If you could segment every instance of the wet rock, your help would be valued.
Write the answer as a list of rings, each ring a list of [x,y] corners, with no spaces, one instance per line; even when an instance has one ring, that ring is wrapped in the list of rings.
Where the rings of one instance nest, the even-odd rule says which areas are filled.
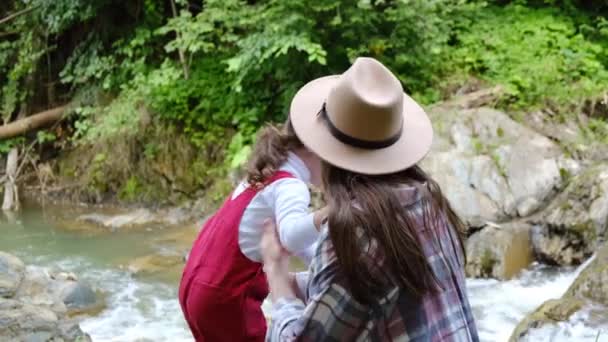
[[[141,257],[135,259],[128,264],[127,268],[134,276],[143,277],[159,277],[163,279],[172,280],[178,279],[183,269],[184,262],[184,257],[181,255],[170,255],[152,254]]]
[[[505,113],[487,108],[465,110],[450,108],[437,107],[429,112],[434,122],[437,138],[429,155],[420,165],[437,180],[456,211],[471,226],[481,227],[486,221],[499,222],[513,218],[527,216],[542,208],[564,183],[564,173],[575,174],[579,171],[579,164],[565,157],[559,146],[544,136],[514,121]]]
[[[539,328],[544,325],[566,321],[574,314],[583,308],[584,302],[575,298],[568,298],[564,299],[556,299],[548,300],[533,312],[529,314],[518,324],[509,340],[511,342],[519,341],[526,337],[530,330]]]
[[[81,281],[71,281],[63,284],[57,291],[59,297],[63,302],[68,310],[68,314],[72,315],[78,313],[88,313],[100,311],[105,306],[95,291],[87,284]]]
[[[605,244],[602,248],[598,249],[594,259],[580,274],[565,294],[566,297],[571,297],[584,299],[607,306],[608,306],[608,244]],[[605,316],[608,318],[608,311]]]
[[[132,212],[118,215],[92,214],[82,215],[77,219],[81,221],[98,225],[112,229],[116,229],[126,227],[132,227],[132,226],[149,224],[155,222],[155,218],[151,211],[144,209],[140,209]]]
[[[25,266],[21,260],[14,256],[0,251],[0,297],[6,298],[10,298],[14,296],[23,278]]]
[[[497,225],[492,224],[485,227],[468,238],[466,243],[467,257],[466,271],[468,276],[475,277],[489,277],[503,280],[511,278],[527,267],[532,261],[532,249],[530,241],[530,226],[524,223],[519,223],[516,222],[507,224]]]
[[[580,264],[590,256],[596,248],[597,242],[606,238],[608,229],[608,163],[601,163],[590,168],[572,179],[564,192],[557,196],[545,210],[531,221],[537,225],[533,231],[533,246],[538,259],[547,263],[561,265],[573,265]]]
[[[96,213],[80,215],[77,220],[78,221],[86,224],[90,224],[112,230],[131,228],[144,227],[152,225],[159,225],[172,226],[192,220],[192,216],[186,208],[174,207],[153,212],[147,209],[139,209],[127,212],[111,214]]]
[[[38,267],[26,266],[19,259],[9,254],[0,252],[0,256],[5,264],[10,265],[15,272],[3,272],[2,276],[6,277],[10,275],[19,281],[13,281],[14,286],[10,293],[11,299],[0,298],[0,341],[29,341],[33,342],[60,341],[90,341],[90,337],[81,330],[77,320],[68,318],[65,304],[60,297],[56,289],[60,288],[59,284],[78,283],[74,280],[68,280],[74,276],[66,273],[58,273],[57,280],[53,278],[47,270]],[[84,290],[65,291],[66,296],[72,300],[81,300],[76,294],[81,294]]]
[[[5,341],[75,341],[91,341],[90,337],[80,329],[77,322],[59,316],[51,310],[46,308],[25,303],[15,300],[0,300],[0,340]]]
[[[102,296],[95,292],[90,285],[83,281],[76,278],[75,275],[63,272],[52,272],[40,267],[28,266],[23,282],[17,294],[17,296],[25,302],[36,305],[49,307],[56,312],[65,313],[70,316],[82,313],[93,314],[97,313],[102,310],[105,306]]]
[[[599,324],[608,324],[608,244],[604,244],[597,252],[594,259],[587,265],[561,299],[553,299],[546,302],[533,312],[525,317],[518,325],[511,336],[510,342],[525,340],[533,330],[567,321],[574,315],[586,311],[592,314],[581,315],[584,319],[584,323],[589,326],[595,326]]]

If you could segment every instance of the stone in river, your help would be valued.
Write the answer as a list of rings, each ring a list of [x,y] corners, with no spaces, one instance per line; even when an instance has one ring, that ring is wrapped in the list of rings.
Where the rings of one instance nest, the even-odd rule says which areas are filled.
[[[601,163],[591,167],[582,173],[572,178],[563,193],[557,196],[545,210],[530,221],[537,225],[533,231],[532,240],[535,253],[538,259],[546,263],[560,265],[576,265],[585,261],[596,249],[598,242],[608,238],[608,163]]]
[[[0,297],[6,298],[10,298],[14,296],[24,276],[25,266],[20,259],[10,254],[6,253],[0,251]]]
[[[584,325],[591,327],[595,326],[599,323],[604,326],[608,325],[608,244],[604,244],[596,253],[595,258],[587,265],[563,296],[559,299],[553,299],[544,303],[532,313],[528,315],[518,324],[511,337],[510,342],[519,341],[526,338],[534,329],[555,325],[560,322],[568,321],[575,314],[584,309],[592,314],[584,315]]]
[[[498,225],[492,223],[469,237],[466,243],[467,257],[466,271],[468,276],[475,277],[486,277],[495,278],[503,280],[511,278],[527,267],[532,261],[532,250],[529,237],[530,233],[530,226],[524,223],[518,222]]]

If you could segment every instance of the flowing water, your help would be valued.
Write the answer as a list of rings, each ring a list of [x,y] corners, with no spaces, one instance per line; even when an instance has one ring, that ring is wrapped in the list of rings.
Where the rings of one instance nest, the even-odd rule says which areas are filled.
[[[81,323],[83,330],[89,333],[94,341],[192,341],[184,321],[176,298],[179,268],[156,276],[134,277],[125,267],[132,259],[151,254],[161,254],[177,250],[174,236],[184,233],[186,237],[193,236],[191,228],[176,228],[166,229],[156,226],[143,229],[109,232],[81,227],[73,218],[88,209],[53,207],[45,210],[38,208],[26,210],[19,217],[0,223],[0,249],[17,255],[28,264],[34,264],[73,272],[107,294],[107,308],[98,316],[87,318]],[[580,271],[576,269],[558,269],[536,265],[516,279],[506,282],[472,279],[468,282],[470,300],[476,317],[481,339],[485,341],[507,341],[514,327],[526,314],[548,299],[561,297]],[[598,337],[598,329],[587,328],[581,321],[586,312],[575,315],[569,322],[535,331],[529,341],[595,341],[608,342],[608,329]],[[71,222],[60,218],[71,217]]]

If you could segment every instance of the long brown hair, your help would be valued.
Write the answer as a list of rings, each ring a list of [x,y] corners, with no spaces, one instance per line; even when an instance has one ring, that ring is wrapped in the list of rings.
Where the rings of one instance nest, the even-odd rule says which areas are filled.
[[[278,169],[287,159],[289,152],[295,149],[303,147],[303,145],[297,136],[289,120],[287,120],[283,125],[268,124],[261,128],[258,133],[254,147],[247,165],[247,182],[252,186],[257,187],[261,187],[267,179],[275,173]]]
[[[420,168],[415,166],[404,171],[388,175],[370,176],[354,173],[323,163],[323,179],[325,194],[330,210],[328,217],[329,232],[341,271],[347,286],[357,300],[365,304],[369,304],[379,297],[385,294],[387,282],[372,271],[365,262],[359,239],[355,233],[355,228],[360,227],[368,238],[375,239],[382,253],[392,281],[416,298],[438,289],[438,281],[422,249],[419,235],[422,230],[434,231],[434,226],[444,219],[457,233],[460,252],[464,257],[463,238],[465,227],[441,192],[437,183]],[[428,191],[426,196],[421,194],[424,228],[403,205],[394,188],[405,184],[426,184]]]

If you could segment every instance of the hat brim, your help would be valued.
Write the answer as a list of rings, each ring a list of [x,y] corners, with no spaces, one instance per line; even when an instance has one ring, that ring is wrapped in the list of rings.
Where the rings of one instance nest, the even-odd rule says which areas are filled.
[[[431,148],[433,137],[433,129],[429,118],[423,109],[408,95],[404,93],[403,114],[403,130],[400,139],[389,147],[378,149],[364,149],[351,146],[342,142],[332,135],[321,115],[317,115],[331,90],[339,79],[339,75],[320,77],[308,83],[298,91],[291,102],[290,113],[290,120],[298,137],[306,147],[328,163],[343,169],[358,173],[372,175],[389,174],[404,170],[416,164],[425,157]]]

